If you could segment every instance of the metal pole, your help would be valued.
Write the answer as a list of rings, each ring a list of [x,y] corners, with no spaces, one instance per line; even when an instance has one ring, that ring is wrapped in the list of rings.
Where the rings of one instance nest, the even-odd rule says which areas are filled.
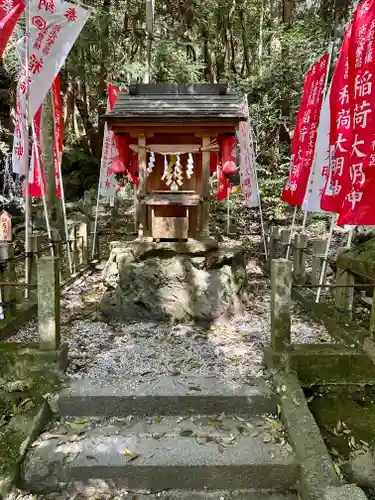
[[[137,188],[135,184],[134,183],[133,194],[134,213],[133,221],[134,219],[134,232],[136,235],[137,231],[137,192]]]
[[[98,212],[100,196],[100,179],[99,181],[97,197],[96,209],[94,227],[93,241],[92,248],[92,259],[94,259],[95,254],[96,236],[97,230],[98,216]]]
[[[31,13],[29,0],[26,0],[26,35],[25,66],[26,88],[26,97],[24,123],[26,138],[25,142],[26,150],[26,161],[25,184],[25,251],[26,255],[25,266],[25,281],[27,284],[30,270],[30,263],[29,258],[30,248],[29,241],[30,237],[31,213],[31,202],[29,192],[29,113],[30,92],[29,83],[29,54],[30,56],[29,40],[31,21]],[[26,287],[25,292],[25,299],[29,299],[29,291]]]
[[[228,185],[227,192],[227,236],[229,236],[230,230],[230,188]]]
[[[62,171],[61,167],[62,161],[62,153],[58,151],[58,171],[60,182],[61,195],[61,199],[63,211],[64,225],[65,233],[67,244],[67,250],[69,269],[71,275],[73,272],[72,260],[69,242],[68,228],[66,208],[65,198],[64,191],[62,176]],[[57,149],[57,142],[56,147]]]
[[[41,189],[43,206],[45,215],[46,223],[46,227],[49,241],[52,246],[52,235],[49,220],[48,214],[48,210],[44,188],[45,188],[43,180],[42,172],[42,168],[40,164],[40,160],[38,148],[38,142],[36,134],[34,121],[33,119],[31,125],[32,129],[32,133],[35,150],[36,162],[37,163],[38,175],[39,176]],[[53,252],[53,248],[51,245],[51,256],[53,257],[54,253]]]
[[[290,232],[286,255],[286,259],[289,259],[291,247],[292,240],[294,235],[295,223],[297,212],[298,206],[295,206],[294,209]]]
[[[306,226],[308,213],[307,211],[306,211],[304,211],[304,214],[302,226],[302,230],[303,232]]]
[[[319,303],[321,295],[322,287],[325,281],[326,272],[327,268],[327,264],[329,251],[332,239],[333,231],[336,221],[336,214],[332,215],[332,216],[329,235],[326,246],[325,252],[324,259],[319,280],[319,286],[317,290],[316,298],[315,303]]]
[[[354,234],[354,227],[356,226],[354,226],[349,230],[348,237],[346,247],[349,248],[351,247],[352,242]]]
[[[251,145],[254,155],[254,174],[256,186],[258,203],[260,217],[262,236],[265,255],[265,260],[268,261],[268,253],[266,235],[264,225],[263,213],[262,208],[260,193],[258,178],[256,164],[253,135],[252,128],[250,124],[249,128]],[[246,93],[245,97],[246,109],[247,116],[249,117],[248,99]]]

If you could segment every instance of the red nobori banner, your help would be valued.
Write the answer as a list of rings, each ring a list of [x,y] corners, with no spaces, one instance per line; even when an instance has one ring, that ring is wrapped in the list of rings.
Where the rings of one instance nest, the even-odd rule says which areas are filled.
[[[338,221],[338,225],[375,225],[375,103],[375,54],[374,50],[375,30],[375,1],[365,0],[360,3],[354,15],[349,50],[348,90],[349,94],[351,127],[352,132],[350,145],[346,148],[350,157],[347,168],[349,180]]]
[[[9,39],[20,16],[25,8],[25,3],[21,0],[0,0],[0,60],[1,60],[6,46]]]
[[[330,130],[330,148],[329,171],[323,195],[321,199],[321,208],[326,211],[339,213],[345,196],[348,182],[348,162],[350,161],[351,127],[349,83],[349,46],[351,41],[352,25],[349,25],[345,33],[338,60],[337,61],[331,84],[330,103],[330,113],[331,117]]]
[[[314,157],[315,145],[325,82],[328,63],[328,54],[326,53],[315,63],[311,67],[305,78],[304,85],[304,89],[293,138],[289,175],[282,196],[282,200],[294,206],[301,206],[304,199],[311,167]]]
[[[40,107],[35,115],[34,119],[35,137],[33,138],[32,155],[31,165],[30,169],[29,178],[29,196],[38,198],[42,198],[46,191],[46,186],[44,172],[43,167],[41,145],[40,141],[41,137],[41,127],[42,109],[42,105]]]

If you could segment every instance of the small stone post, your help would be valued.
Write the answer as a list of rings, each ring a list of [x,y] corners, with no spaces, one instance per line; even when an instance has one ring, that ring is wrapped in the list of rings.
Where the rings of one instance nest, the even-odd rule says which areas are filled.
[[[88,243],[89,239],[89,227],[88,223],[82,222],[78,225],[77,234],[77,243],[78,261],[79,265],[82,265],[86,267],[89,263]]]
[[[355,280],[354,275],[347,270],[343,270],[338,267],[336,273],[336,285],[338,286],[335,291],[335,305],[338,310],[343,313],[347,314],[350,319],[352,318],[354,295],[354,289],[353,285]],[[340,288],[340,285],[345,285],[345,287]]]
[[[38,330],[40,342],[41,349],[59,349],[60,345],[60,272],[59,259],[55,257],[46,256],[40,258],[37,264],[38,294]]]
[[[29,251],[30,255],[28,256],[29,262],[29,275],[27,278],[27,284],[32,285],[37,285],[37,263],[40,251],[40,239],[39,234],[31,234],[29,237]],[[29,292],[29,296],[30,300],[36,300],[37,296],[36,288],[32,288]]]
[[[77,271],[77,229],[75,223],[68,228],[68,238],[69,242],[67,243],[70,245],[72,264],[72,270],[74,275]]]
[[[271,229],[269,245],[269,262],[271,263],[273,259],[277,259],[279,257],[278,254],[279,245],[280,239],[280,227],[276,226],[272,226]]]
[[[280,243],[283,250],[282,251],[283,255],[286,255],[286,251],[288,247],[290,239],[291,231],[291,229],[289,228],[282,228],[280,231]],[[285,251],[284,253],[284,249],[285,247]]]
[[[293,276],[296,283],[300,284],[304,284],[306,279],[306,254],[305,250],[307,249],[308,238],[306,234],[302,233],[295,234],[294,243],[294,265]]]
[[[286,346],[291,343],[291,313],[292,267],[292,262],[286,259],[274,259],[271,263],[271,345],[273,351],[277,351],[284,350]]]
[[[14,250],[13,243],[9,243],[1,242],[0,245],[1,264],[2,270],[2,280],[5,282],[9,282],[13,283],[16,281],[16,277],[14,263]],[[11,303],[9,307],[14,307],[17,296],[17,291],[14,286],[10,286],[4,285],[3,290],[3,299],[4,303]]]
[[[323,259],[325,256],[326,245],[327,243],[326,239],[321,238],[317,238],[312,241],[313,245],[312,268],[312,274],[311,281],[312,285],[319,285],[320,276],[323,265]]]

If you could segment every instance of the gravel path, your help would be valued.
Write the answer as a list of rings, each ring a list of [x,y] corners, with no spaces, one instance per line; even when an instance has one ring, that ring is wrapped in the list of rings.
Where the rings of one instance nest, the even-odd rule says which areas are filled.
[[[263,376],[263,350],[270,340],[270,311],[269,281],[264,276],[261,268],[254,262],[250,261],[247,266],[250,280],[250,301],[244,313],[227,320],[221,320],[210,326],[203,327],[192,324],[185,324],[174,326],[149,322],[135,322],[127,324],[107,323],[98,310],[100,299],[104,291],[100,270],[92,274],[87,274],[65,290],[62,299],[62,338],[70,343],[68,376],[74,379],[86,376],[92,379],[100,379],[148,374],[177,373],[196,375],[215,375],[226,378],[245,380],[248,376]],[[311,320],[298,306],[294,304],[292,327],[292,341],[298,343],[324,342],[332,341],[324,327]],[[37,340],[36,324],[33,320],[8,340],[29,342]]]

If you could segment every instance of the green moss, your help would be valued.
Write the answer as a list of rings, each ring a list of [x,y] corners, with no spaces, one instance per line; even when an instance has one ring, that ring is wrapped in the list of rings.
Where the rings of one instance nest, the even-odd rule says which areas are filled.
[[[350,437],[354,437],[355,443],[360,443],[361,439],[371,444],[375,431],[375,387],[354,387],[334,388],[315,388],[316,397],[311,402],[309,406],[321,430],[327,444],[329,448],[334,448],[347,458],[351,450],[349,444]],[[336,436],[333,429],[340,420],[345,423],[351,432],[347,435],[343,434]]]
[[[55,392],[59,389],[62,379],[57,367],[57,353],[53,351],[42,351],[37,345],[6,342],[0,342],[0,357],[1,361],[0,368],[0,479],[14,476],[19,455],[20,445],[28,436],[32,427],[33,419],[44,402],[45,394]]]
[[[347,268],[369,277],[375,279],[375,237],[369,240],[341,253],[340,254],[337,259],[337,263],[340,268]]]

